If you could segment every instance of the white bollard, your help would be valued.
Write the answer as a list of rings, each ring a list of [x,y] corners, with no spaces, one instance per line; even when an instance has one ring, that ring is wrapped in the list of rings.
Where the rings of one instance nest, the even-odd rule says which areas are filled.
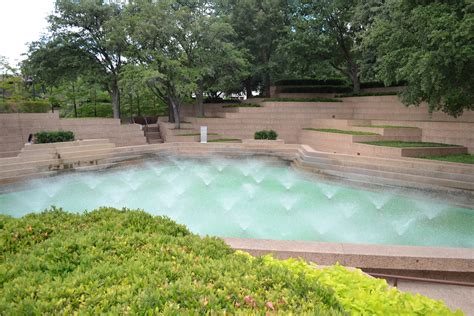
[[[200,133],[201,143],[204,144],[208,142],[208,130],[207,126],[201,126],[200,129]]]

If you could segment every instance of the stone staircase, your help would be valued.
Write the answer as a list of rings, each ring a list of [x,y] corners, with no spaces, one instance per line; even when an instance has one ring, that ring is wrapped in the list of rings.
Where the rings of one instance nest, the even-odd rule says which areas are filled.
[[[57,171],[70,169],[81,170],[87,170],[98,167],[103,168],[111,166],[104,161],[112,157],[116,146],[107,139],[93,139],[59,143],[26,145],[17,157],[13,157],[0,159],[0,183],[4,182],[5,179],[9,179],[9,182],[27,179],[31,176],[43,176],[54,175]]]
[[[349,120],[327,119],[313,119],[310,126],[311,130],[307,128],[300,131],[299,140],[300,143],[309,145],[316,150],[337,153],[349,154],[359,156],[392,157],[418,157],[434,155],[463,154],[468,152],[467,148],[463,146],[442,145],[435,147],[418,147],[408,148],[388,147],[365,144],[363,142],[390,141],[417,142],[422,142],[422,132],[421,128],[389,125],[376,125],[370,120]],[[349,133],[361,133],[361,135],[356,135],[339,133],[331,130],[345,131]]]
[[[148,144],[152,144],[163,143],[163,139],[162,139],[160,131],[159,124],[151,124],[153,125],[144,126],[143,128],[144,134],[146,138]]]
[[[355,182],[372,183],[405,187],[436,189],[446,188],[459,189],[470,191],[474,191],[474,165],[454,163],[447,163],[422,159],[378,157],[366,157],[364,160],[357,156],[344,154],[336,154],[328,152],[318,151],[307,145],[301,145],[294,163],[298,167],[321,174],[348,179]]]

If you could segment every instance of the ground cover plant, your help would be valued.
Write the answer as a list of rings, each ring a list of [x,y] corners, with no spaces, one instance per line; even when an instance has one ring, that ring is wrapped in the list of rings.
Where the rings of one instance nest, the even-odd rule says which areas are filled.
[[[343,101],[338,99],[332,98],[319,97],[317,98],[268,98],[264,99],[264,102],[341,102]]]
[[[209,143],[217,143],[234,142],[241,142],[241,139],[233,138],[220,138],[222,139],[218,139],[208,140]]]
[[[344,130],[334,129],[325,129],[309,128],[305,128],[303,129],[309,131],[324,132],[331,133],[344,134],[351,135],[366,136],[370,136],[379,135],[379,134],[371,132],[359,131]]]
[[[356,125],[359,127],[363,127],[380,128],[415,128],[417,127],[405,126],[389,125]]]
[[[447,144],[438,143],[424,142],[417,142],[397,141],[375,141],[371,142],[363,142],[361,143],[378,146],[392,147],[403,148],[424,147],[460,147],[459,145]]]
[[[445,161],[459,163],[474,164],[474,155],[470,154],[457,154],[453,155],[433,156],[428,156],[422,157],[420,158],[435,160],[441,161]]]
[[[289,276],[287,268],[263,265],[261,258],[251,262],[245,257],[236,255],[223,241],[216,238],[202,238],[189,232],[186,227],[177,224],[166,218],[154,217],[146,213],[137,211],[122,211],[104,208],[84,215],[73,214],[55,210],[38,215],[29,215],[20,219],[1,217],[0,244],[0,310],[6,314],[71,314],[75,312],[90,314],[110,313],[115,314],[150,314],[159,312],[166,314],[204,314],[214,311],[233,313],[239,312],[264,314],[269,311],[301,313],[320,313],[324,315],[342,315],[343,311],[332,292],[316,283],[306,283],[303,275]]]
[[[255,140],[277,140],[278,136],[278,134],[273,130],[261,130],[263,131],[259,131],[255,132],[254,137]]]
[[[43,132],[39,132],[34,134],[35,142],[36,144],[50,143],[63,142],[74,141],[74,133],[71,131],[52,131],[48,132],[44,131]]]
[[[384,315],[416,314],[446,315],[453,314],[442,302],[388,288],[386,281],[367,277],[359,271],[350,271],[340,266],[317,269],[303,261],[293,260],[280,261],[271,257],[255,258],[241,252],[234,252],[221,239],[207,237],[202,238],[189,232],[187,228],[166,218],[156,217],[141,211],[120,210],[104,208],[80,215],[66,212],[54,208],[41,214],[33,214],[17,219],[0,215],[0,310],[6,314],[126,314],[195,314],[222,313],[263,314],[267,313],[329,315],[365,314]]]

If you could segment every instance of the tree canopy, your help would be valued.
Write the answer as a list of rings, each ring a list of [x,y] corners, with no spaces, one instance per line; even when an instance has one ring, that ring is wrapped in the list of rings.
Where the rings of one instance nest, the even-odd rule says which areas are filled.
[[[301,0],[145,0],[119,1],[91,0],[85,1],[57,0],[55,12],[50,17],[50,35],[30,45],[28,56],[22,67],[23,75],[32,77],[46,87],[59,87],[71,82],[84,83],[96,94],[98,88],[108,93],[112,104],[114,117],[120,117],[121,94],[126,95],[126,102],[121,104],[133,115],[133,107],[140,115],[142,107],[149,103],[167,105],[170,120],[179,128],[180,107],[184,103],[195,102],[198,117],[204,115],[203,99],[226,93],[245,93],[251,98],[256,90],[263,96],[269,96],[271,86],[279,79],[324,79],[343,78],[352,85],[354,93],[358,93],[363,81],[382,81],[387,85],[402,82],[407,84],[400,94],[402,101],[408,105],[417,105],[427,101],[431,111],[441,110],[453,116],[459,116],[465,110],[472,110],[474,105],[474,19],[474,3],[466,1],[350,0],[323,0],[319,1]]]

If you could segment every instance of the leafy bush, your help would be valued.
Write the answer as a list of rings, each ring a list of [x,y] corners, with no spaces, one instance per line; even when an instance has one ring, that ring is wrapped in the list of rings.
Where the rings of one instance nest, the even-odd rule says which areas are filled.
[[[51,109],[51,105],[48,101],[41,100],[37,101],[18,101],[16,102],[8,101],[5,103],[0,105],[0,112],[13,113],[48,113]]]
[[[56,131],[48,132],[42,131],[44,132],[39,132],[34,135],[35,139],[35,143],[40,144],[47,143],[66,142],[70,141],[74,141],[74,133],[70,131]]]
[[[278,136],[278,134],[273,130],[265,131],[267,130],[261,130],[263,131],[259,131],[255,132],[254,137],[255,140],[276,140]]]
[[[280,91],[282,93],[350,93],[352,90],[352,88],[347,86],[302,86],[298,87],[282,87]]]
[[[256,258],[242,252],[234,252],[221,239],[198,236],[190,233],[187,228],[163,217],[154,217],[144,212],[104,208],[80,215],[66,212],[54,208],[41,214],[31,214],[18,219],[0,215],[0,309],[4,315],[29,314],[200,314],[226,313],[231,314],[265,314],[273,311],[282,314],[343,315],[350,313],[356,315],[448,315],[453,314],[442,302],[389,288],[386,281],[368,277],[358,270],[350,271],[338,265],[321,269],[297,259],[281,261],[268,256]]]
[[[332,291],[320,286],[317,282],[307,283],[303,275],[288,275],[288,268],[264,265],[262,259],[249,260],[245,257],[236,254],[220,239],[207,237],[202,238],[189,232],[185,227],[162,217],[154,217],[144,212],[104,208],[82,215],[68,213],[55,209],[39,214],[32,214],[19,219],[0,217],[1,228],[0,233],[0,309],[4,315],[37,314],[166,314],[207,314],[213,312],[225,313],[262,314],[274,310],[284,314],[294,313],[303,314],[342,315],[343,310],[336,301]]]
[[[395,84],[386,85],[381,81],[374,81],[372,82],[362,82],[360,86],[363,89],[374,88],[393,87],[399,87],[404,86],[408,83],[406,81],[402,81],[394,83]]]
[[[391,96],[398,95],[398,92],[392,91],[388,91],[390,92],[370,92],[350,93],[346,93],[338,95],[335,96],[339,98],[352,97],[356,97],[375,96]]]
[[[275,81],[275,86],[322,86],[320,85],[327,86],[343,86],[347,84],[346,80],[340,79],[328,79],[324,80],[308,79],[292,79],[290,80],[280,80],[276,82]]]
[[[269,266],[285,267],[289,269],[293,275],[304,275],[307,282],[312,283],[317,282],[334,290],[336,298],[346,311],[353,315],[463,315],[463,313],[459,310],[454,313],[441,301],[436,301],[418,294],[414,295],[410,293],[400,291],[395,288],[390,288],[385,280],[368,277],[359,270],[349,270],[339,265],[322,268],[309,264],[301,260],[293,259],[282,261],[267,256],[263,258],[264,264]],[[247,255],[250,261],[256,260]]]

